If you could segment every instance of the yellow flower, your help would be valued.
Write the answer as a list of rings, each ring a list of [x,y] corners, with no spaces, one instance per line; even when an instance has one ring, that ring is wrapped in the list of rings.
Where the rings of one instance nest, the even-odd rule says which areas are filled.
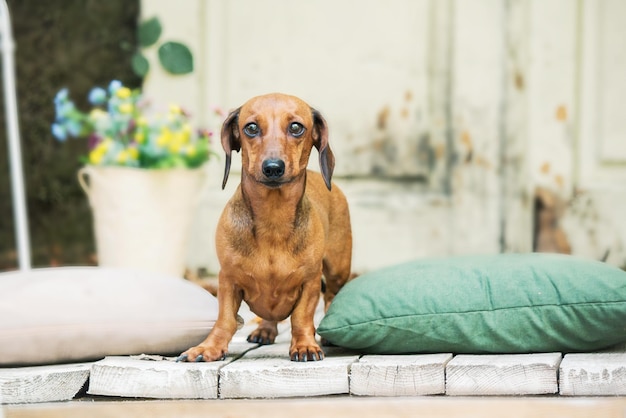
[[[175,132],[177,133],[173,134],[173,140],[176,142],[182,144],[180,145],[188,143],[190,138],[190,135],[183,132]]]
[[[145,117],[141,116],[142,117],[137,118],[136,122],[138,126],[143,126],[147,125],[147,121]]]
[[[128,114],[133,112],[134,106],[130,103],[121,103],[118,108],[121,113],[123,113]]]
[[[139,153],[138,149],[133,147],[134,148],[128,148],[127,152],[130,159],[137,160],[139,157]]]
[[[93,108],[89,114],[89,117],[92,119],[99,119],[105,116],[106,116],[107,113],[101,109],[97,108]]]
[[[125,150],[121,150],[116,157],[116,161],[121,164],[123,164],[128,158],[127,152]]]
[[[90,152],[89,156],[89,160],[91,164],[97,165],[101,163],[110,146],[112,142],[111,138],[107,138],[101,142]]]
[[[134,134],[134,139],[137,143],[142,144],[144,143],[145,139],[145,135],[143,132],[139,131]]]
[[[161,135],[157,138],[157,145],[163,147],[169,144],[172,140],[173,135],[172,134],[168,127],[163,127],[161,131]]]
[[[104,154],[108,151],[113,141],[112,139],[107,137],[96,146],[93,151],[96,151],[101,153]]]
[[[181,114],[182,112],[182,111],[181,107],[175,104],[170,104],[169,108],[170,112],[170,113],[175,114]]]
[[[131,90],[129,88],[125,87],[120,87],[116,92],[117,97],[124,99],[129,98],[131,94]]]
[[[104,154],[105,153],[100,152],[98,148],[94,148],[90,153],[89,156],[89,160],[91,164],[96,165],[100,164],[103,158]]]
[[[196,155],[197,151],[196,147],[193,145],[189,145],[185,148],[185,152],[187,156],[192,157]]]
[[[175,154],[179,153],[180,149],[181,149],[182,145],[181,143],[177,141],[173,141],[170,145],[169,143],[168,149],[171,153]]]

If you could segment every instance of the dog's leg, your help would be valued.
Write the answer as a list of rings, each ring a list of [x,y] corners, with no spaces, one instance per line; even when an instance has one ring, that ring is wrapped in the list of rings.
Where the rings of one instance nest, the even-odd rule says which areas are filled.
[[[343,285],[349,281],[351,277],[350,271],[351,267],[350,258],[335,257],[332,256],[328,259],[324,259],[323,268],[326,285],[324,293],[324,312],[327,312],[332,301]],[[322,346],[333,346],[326,339],[322,338],[321,341]]]
[[[343,235],[344,240],[334,240],[330,238],[326,256],[323,262],[323,272],[326,284],[326,288],[324,293],[325,311],[327,311],[332,301],[341,288],[351,279],[351,247],[352,243],[350,233]]]
[[[324,311],[327,311],[332,301],[341,288],[350,280],[350,263],[340,262],[338,266],[324,263],[324,275],[326,283],[326,288],[324,294],[324,303],[325,301]],[[334,267],[340,267],[337,269]]]
[[[321,276],[316,279],[307,281],[303,288],[301,297],[294,309],[291,316],[292,334],[291,344],[289,353],[292,361],[301,361],[303,362],[311,360],[315,361],[324,359],[324,354],[322,350],[315,340],[315,329],[313,319],[318,302],[321,289]]]
[[[187,350],[179,356],[178,361],[184,361],[195,362],[204,361],[206,362],[224,359],[228,351],[228,346],[233,336],[237,329],[237,314],[242,301],[242,293],[229,284],[233,281],[225,280],[220,271],[218,297],[219,311],[217,320],[213,328],[205,340],[200,344]]]
[[[277,326],[277,322],[273,321],[262,320],[257,329],[250,334],[247,339],[248,342],[260,344],[265,345],[273,344],[278,334]]]

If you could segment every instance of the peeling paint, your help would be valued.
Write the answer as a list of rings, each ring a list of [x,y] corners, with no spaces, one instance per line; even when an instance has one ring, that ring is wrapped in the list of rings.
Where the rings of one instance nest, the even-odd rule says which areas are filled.
[[[573,196],[567,203],[561,222],[565,231],[571,239],[574,254],[603,261],[626,269],[626,230],[621,222],[618,214],[623,214],[626,210],[626,192],[619,191],[612,194],[591,190],[575,189]]]
[[[525,86],[525,80],[523,74],[522,74],[518,71],[516,71],[514,75],[514,84],[517,90],[524,90]]]
[[[565,181],[563,175],[557,174],[554,177],[554,181],[558,187],[562,189],[564,187]]]
[[[466,148],[466,155],[464,161],[466,163],[471,163],[473,158],[474,154],[473,146],[471,137],[468,131],[464,130],[461,134],[461,141],[462,145]]]
[[[390,114],[390,108],[389,106],[385,106],[379,111],[377,119],[377,127],[379,130],[383,130],[387,129],[388,121]]]
[[[533,239],[533,250],[537,252],[546,252],[571,254],[571,248],[568,239],[559,222],[560,219],[563,215],[565,204],[556,194],[549,190],[544,188],[537,188],[535,192],[535,206],[534,211],[535,227]]]
[[[427,133],[423,133],[420,137],[418,141],[417,148],[417,159],[428,167],[428,171],[430,172],[434,169],[436,164],[437,154],[431,145],[430,140],[430,135]]]

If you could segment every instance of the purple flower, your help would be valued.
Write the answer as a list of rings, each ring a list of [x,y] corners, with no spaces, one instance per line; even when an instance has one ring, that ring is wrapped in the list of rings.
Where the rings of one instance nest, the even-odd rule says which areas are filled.
[[[96,105],[101,105],[105,103],[107,98],[107,94],[105,89],[99,87],[95,87],[89,92],[88,99],[91,104]]]
[[[91,150],[95,148],[101,141],[101,138],[97,135],[93,133],[88,137],[88,149]]]

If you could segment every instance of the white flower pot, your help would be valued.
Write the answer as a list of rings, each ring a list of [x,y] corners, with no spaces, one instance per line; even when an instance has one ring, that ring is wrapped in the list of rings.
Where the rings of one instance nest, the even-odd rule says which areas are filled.
[[[98,257],[100,266],[138,269],[178,276],[183,276],[188,246],[191,222],[205,181],[206,172],[203,168],[191,169],[180,168],[155,170],[118,167],[85,166],[78,171],[79,182],[87,195],[92,209]]]

